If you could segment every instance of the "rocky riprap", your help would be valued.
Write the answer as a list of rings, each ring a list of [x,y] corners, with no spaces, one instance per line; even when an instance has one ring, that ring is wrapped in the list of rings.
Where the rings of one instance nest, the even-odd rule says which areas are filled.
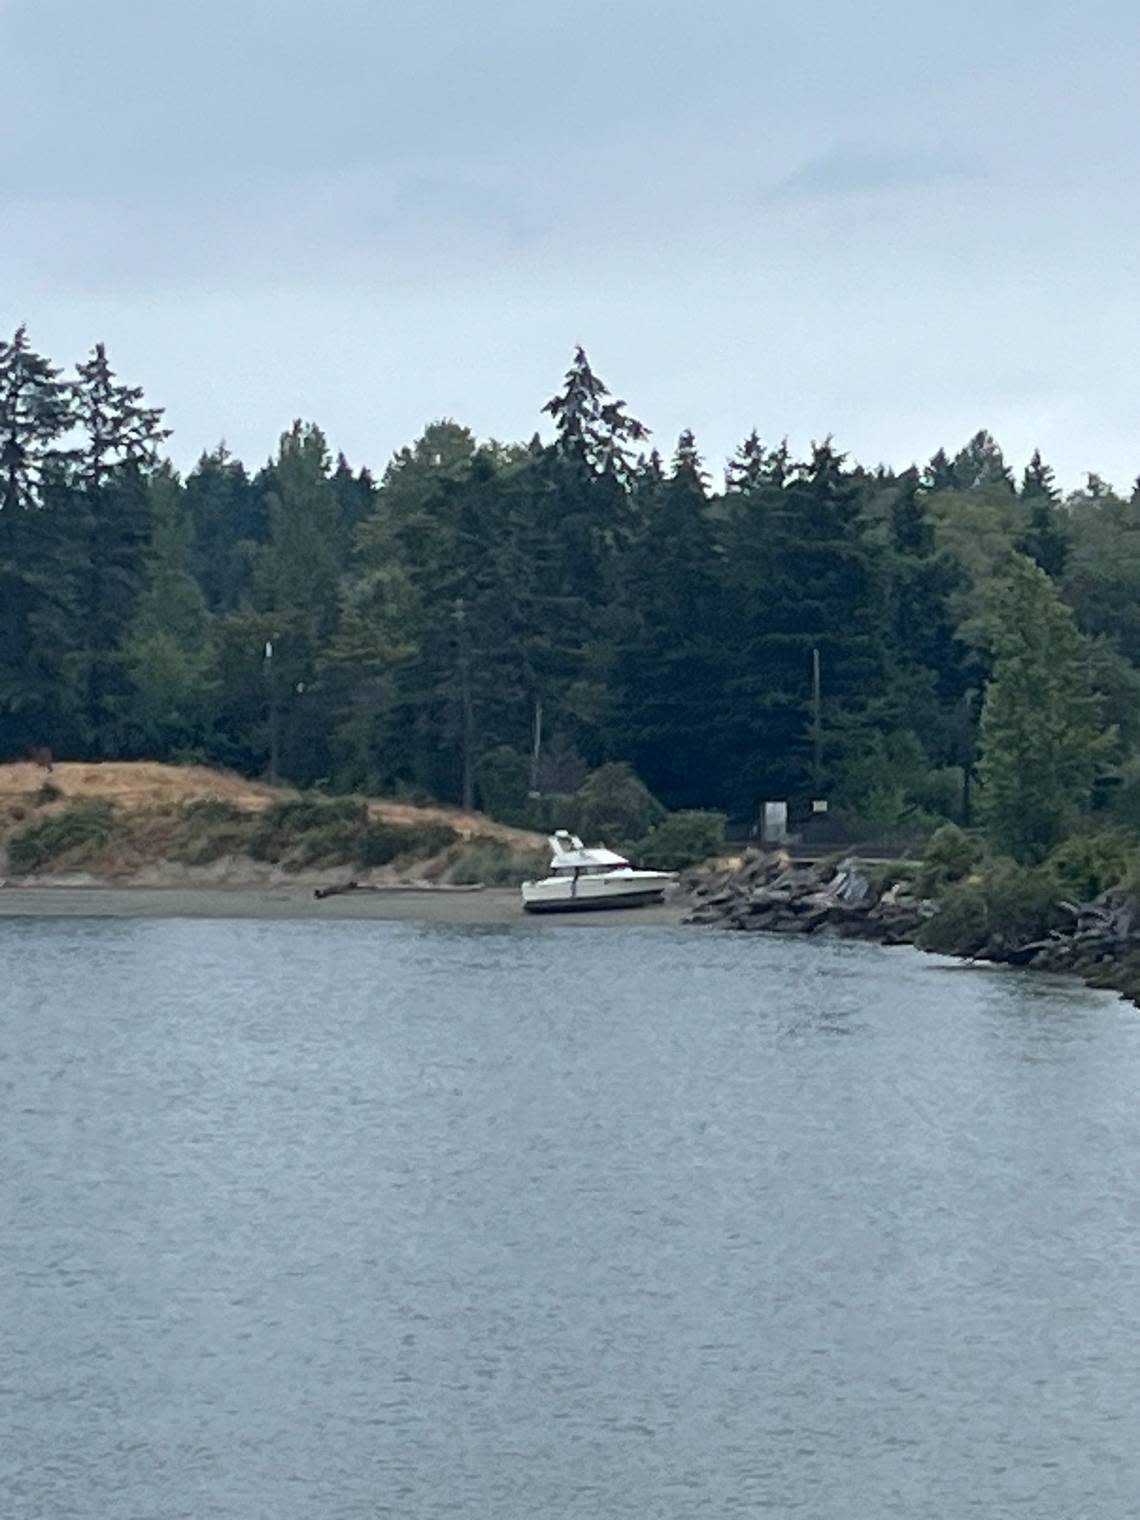
[[[1062,902],[1057,906],[1069,921],[1044,937],[1021,943],[1015,941],[995,944],[986,958],[1053,971],[1086,974],[1093,968],[1108,963],[1122,965],[1140,957],[1140,915],[1134,902],[1120,890],[1112,890],[1087,903]]]
[[[689,883],[692,907],[684,922],[728,929],[864,940],[889,945],[912,944],[921,925],[938,912],[938,902],[921,896],[911,881],[892,879],[890,872],[850,857],[837,865],[792,862],[786,854],[778,853],[752,857],[739,869]],[[1140,1005],[1140,906],[1121,890],[1112,890],[1087,903],[1058,902],[1056,909],[1061,924],[1043,937],[1031,937],[1012,929],[993,927],[973,949],[960,951],[962,958],[1080,976],[1093,985],[1116,990]]]
[[[792,862],[785,853],[756,856],[739,869],[702,880],[691,887],[692,909],[685,922],[733,929],[869,940],[887,944],[908,944],[921,923],[935,911],[935,906],[916,897],[909,882],[896,882],[881,890],[865,867],[853,857],[834,865]]]

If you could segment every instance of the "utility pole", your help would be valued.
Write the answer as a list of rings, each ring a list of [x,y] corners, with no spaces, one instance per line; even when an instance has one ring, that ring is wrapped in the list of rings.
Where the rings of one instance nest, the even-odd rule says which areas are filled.
[[[812,720],[813,742],[813,784],[816,798],[819,799],[822,783],[822,738],[821,715],[821,673],[820,652],[818,647],[812,647]]]
[[[457,660],[460,688],[462,719],[462,787],[463,807],[470,812],[474,807],[474,714],[471,688],[470,645],[464,600],[458,597],[455,606],[455,616],[457,627]]]
[[[274,652],[272,640],[267,640],[264,647],[264,668],[268,699],[270,752],[269,757],[269,784],[277,785],[279,757],[279,720],[274,663]]]
[[[536,697],[534,709],[533,742],[530,776],[530,794],[536,797],[539,793],[539,782],[542,736],[543,707],[541,697]]]

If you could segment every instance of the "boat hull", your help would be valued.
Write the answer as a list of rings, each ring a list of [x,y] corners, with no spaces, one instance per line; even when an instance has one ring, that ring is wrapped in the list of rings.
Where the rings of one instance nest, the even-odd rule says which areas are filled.
[[[535,899],[523,900],[523,908],[526,913],[543,914],[609,910],[627,908],[635,908],[664,902],[665,887],[655,887],[622,894]]]

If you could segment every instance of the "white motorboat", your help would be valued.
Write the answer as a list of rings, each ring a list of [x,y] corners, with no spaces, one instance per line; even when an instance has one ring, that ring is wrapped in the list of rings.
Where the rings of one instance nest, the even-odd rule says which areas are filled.
[[[634,868],[626,858],[604,847],[586,848],[579,837],[561,829],[550,837],[552,859],[549,875],[543,879],[523,882],[521,890],[523,907],[526,912],[562,912],[638,906],[663,900],[666,889],[675,878],[672,873]]]

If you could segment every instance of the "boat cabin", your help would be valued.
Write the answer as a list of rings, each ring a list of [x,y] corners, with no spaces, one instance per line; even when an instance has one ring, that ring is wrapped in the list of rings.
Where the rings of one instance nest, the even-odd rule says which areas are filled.
[[[603,875],[620,869],[629,869],[630,862],[618,854],[603,847],[589,849],[584,846],[580,838],[561,829],[549,838],[552,851],[551,875],[557,877],[578,877],[586,875]]]

